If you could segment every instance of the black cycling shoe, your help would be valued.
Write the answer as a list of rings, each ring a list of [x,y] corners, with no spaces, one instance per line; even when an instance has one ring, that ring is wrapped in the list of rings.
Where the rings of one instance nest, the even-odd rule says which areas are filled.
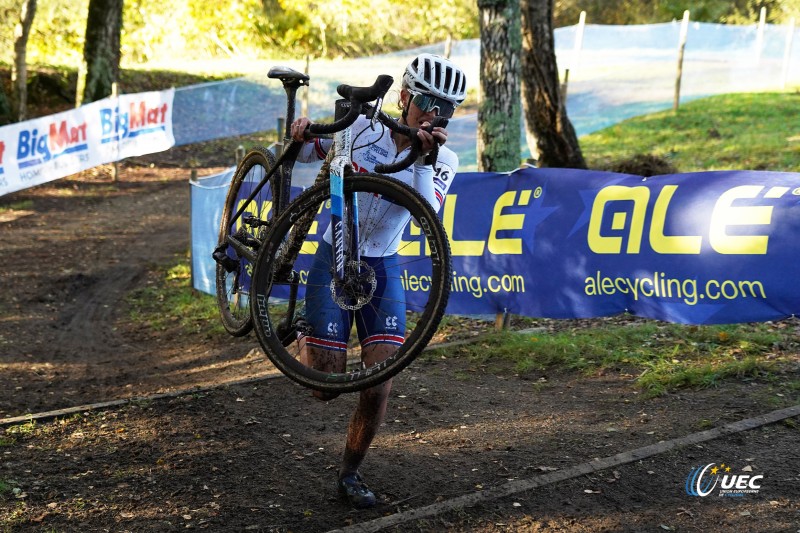
[[[360,509],[365,509],[374,506],[376,502],[376,498],[373,492],[370,491],[363,479],[358,473],[354,473],[338,478],[337,485],[340,496],[348,501],[353,508]]]

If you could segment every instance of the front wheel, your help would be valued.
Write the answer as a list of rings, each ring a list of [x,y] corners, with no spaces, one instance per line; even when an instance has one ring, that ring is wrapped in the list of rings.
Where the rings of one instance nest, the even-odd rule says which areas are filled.
[[[252,330],[252,320],[250,314],[250,280],[253,268],[253,262],[266,229],[266,224],[272,216],[273,196],[277,196],[275,185],[279,182],[277,172],[270,177],[253,199],[248,201],[249,196],[266,178],[275,165],[275,156],[265,148],[255,148],[246,155],[237,167],[229,188],[221,218],[218,245],[213,254],[216,262],[216,297],[223,325],[228,333],[234,336],[244,336]]]
[[[446,234],[434,209],[419,193],[400,181],[381,175],[357,174],[344,179],[345,217],[342,227],[330,229],[330,186],[327,180],[303,192],[272,225],[259,252],[252,279],[251,311],[257,336],[267,355],[276,367],[293,380],[309,388],[328,393],[354,392],[379,384],[395,375],[412,362],[432,338],[444,313],[450,290],[450,250]],[[335,258],[329,243],[334,230],[344,232],[344,254]],[[323,350],[326,357],[336,357],[341,364],[327,365],[309,356],[309,350]],[[356,232],[352,225],[354,205],[357,209],[359,224]],[[337,278],[335,265],[344,268],[344,278]]]

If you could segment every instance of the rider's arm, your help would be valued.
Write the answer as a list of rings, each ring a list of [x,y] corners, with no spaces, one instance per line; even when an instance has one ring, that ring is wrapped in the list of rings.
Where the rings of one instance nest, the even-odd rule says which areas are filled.
[[[324,160],[333,142],[332,139],[313,138],[308,140],[305,139],[303,133],[312,122],[308,117],[301,117],[294,121],[291,128],[292,139],[296,141],[304,141],[305,143],[297,157],[297,161],[304,162],[313,162],[319,160]]]
[[[307,163],[325,159],[333,141],[332,139],[324,139],[317,138],[306,141],[297,157],[297,161]]]

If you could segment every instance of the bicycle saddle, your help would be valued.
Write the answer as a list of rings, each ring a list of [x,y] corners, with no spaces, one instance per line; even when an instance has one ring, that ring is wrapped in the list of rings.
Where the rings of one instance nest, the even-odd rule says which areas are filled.
[[[294,81],[303,84],[309,80],[309,76],[288,67],[282,66],[272,67],[268,73],[268,77],[274,79],[279,79],[284,82],[289,81]]]

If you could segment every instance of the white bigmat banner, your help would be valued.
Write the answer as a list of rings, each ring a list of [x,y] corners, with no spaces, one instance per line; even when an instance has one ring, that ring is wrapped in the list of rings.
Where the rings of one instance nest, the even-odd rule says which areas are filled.
[[[103,99],[72,110],[32,120],[0,127],[0,196],[67,176],[96,166],[130,157],[167,150],[175,144],[172,121],[174,89],[162,91],[139,93]]]

